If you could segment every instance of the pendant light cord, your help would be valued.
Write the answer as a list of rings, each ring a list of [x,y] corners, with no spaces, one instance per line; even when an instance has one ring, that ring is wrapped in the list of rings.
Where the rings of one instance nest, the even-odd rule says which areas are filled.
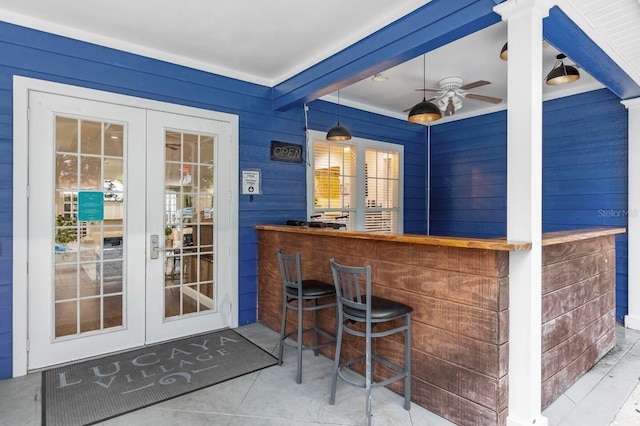
[[[423,102],[426,102],[426,54],[423,54]]]
[[[337,112],[338,120],[338,125],[340,125],[340,90],[338,90],[338,114]]]

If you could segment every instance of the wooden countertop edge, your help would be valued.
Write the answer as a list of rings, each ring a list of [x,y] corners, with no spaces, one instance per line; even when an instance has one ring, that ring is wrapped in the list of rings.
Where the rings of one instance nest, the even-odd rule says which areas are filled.
[[[387,234],[341,230],[337,230],[330,228],[315,228],[279,225],[256,225],[254,229],[261,230],[318,235],[329,235],[348,238],[385,241],[405,243],[431,245],[501,251],[523,251],[531,249],[531,242],[508,242],[503,239],[483,239],[455,237],[432,236],[412,234]]]
[[[625,228],[610,228],[602,227],[600,228],[592,228],[550,232],[543,234],[542,246],[547,246],[569,242],[583,240],[603,236],[619,234],[627,232]]]
[[[507,242],[504,238],[488,239],[420,235],[414,234],[387,234],[340,230],[329,228],[314,228],[280,225],[256,225],[254,229],[304,234],[327,235],[359,239],[387,241],[393,242],[468,248],[501,251],[525,251],[531,249],[531,242]],[[588,239],[602,236],[613,235],[626,232],[626,228],[603,228],[593,228],[551,232],[543,234],[542,241],[542,246],[546,246]]]

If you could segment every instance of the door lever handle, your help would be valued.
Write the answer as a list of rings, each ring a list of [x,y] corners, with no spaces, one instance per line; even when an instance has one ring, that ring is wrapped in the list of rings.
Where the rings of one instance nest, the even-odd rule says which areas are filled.
[[[162,252],[166,252],[166,247],[160,247],[159,244],[160,238],[159,240],[159,235],[155,234],[150,236],[150,259],[158,259],[159,257],[159,253]]]
[[[155,234],[150,236],[150,259],[157,259],[159,258],[159,254],[160,252],[164,253],[168,251],[171,251],[172,249],[165,247],[159,246],[159,242],[160,240],[159,235]]]

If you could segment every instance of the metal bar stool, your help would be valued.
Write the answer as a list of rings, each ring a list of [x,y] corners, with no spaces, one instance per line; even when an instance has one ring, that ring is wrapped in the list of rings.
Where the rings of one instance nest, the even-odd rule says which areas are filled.
[[[330,261],[335,285],[338,304],[338,326],[330,404],[335,404],[336,385],[338,376],[351,385],[366,388],[365,408],[367,425],[371,425],[371,392],[373,387],[380,387],[399,380],[404,380],[404,408],[409,411],[411,402],[411,314],[413,307],[384,298],[373,296],[371,292],[371,266],[356,267],[339,265],[332,258]],[[372,348],[372,338],[384,337],[404,331],[404,365],[402,366],[373,353]],[[343,332],[356,336],[365,337],[365,354],[340,363],[340,357]],[[355,379],[344,374],[343,369],[361,360],[365,360],[365,374],[364,381]],[[394,376],[378,382],[373,381],[373,362],[377,362],[396,372]],[[395,320],[403,318],[402,325],[374,332],[373,328],[378,324]],[[365,323],[364,331],[357,324]]]
[[[302,350],[313,350],[317,357],[319,348],[335,343],[335,336],[319,328],[317,318],[317,310],[336,307],[335,286],[319,280],[303,280],[301,269],[301,253],[285,254],[278,249],[277,253],[282,281],[283,300],[278,365],[282,365],[284,345],[295,347],[297,351],[297,373],[296,380],[299,385],[302,379]],[[297,311],[297,330],[286,334],[286,321],[288,308]],[[305,329],[303,325],[303,313],[311,310],[313,314],[313,326]],[[304,332],[313,332],[314,340],[312,347],[303,345],[303,336]],[[285,340],[294,334],[298,334],[296,342],[289,342]],[[325,302],[319,304],[320,299],[329,299]],[[325,341],[321,342],[320,336],[323,336]],[[312,300],[311,304],[304,303]]]

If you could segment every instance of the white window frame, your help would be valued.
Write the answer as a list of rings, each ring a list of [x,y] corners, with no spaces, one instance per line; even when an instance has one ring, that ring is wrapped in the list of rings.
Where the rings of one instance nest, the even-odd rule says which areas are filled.
[[[355,209],[355,219],[354,223],[355,231],[365,231],[365,171],[365,149],[392,150],[398,152],[398,172],[399,176],[398,187],[398,205],[397,228],[394,233],[403,233],[404,213],[404,146],[399,144],[354,137],[343,144],[357,148],[356,155],[357,197]],[[325,141],[326,133],[313,130],[308,130],[307,163],[307,173],[306,177],[307,191],[307,217],[309,218],[315,213],[314,198],[314,194],[315,186],[314,182],[315,176],[315,141]]]

